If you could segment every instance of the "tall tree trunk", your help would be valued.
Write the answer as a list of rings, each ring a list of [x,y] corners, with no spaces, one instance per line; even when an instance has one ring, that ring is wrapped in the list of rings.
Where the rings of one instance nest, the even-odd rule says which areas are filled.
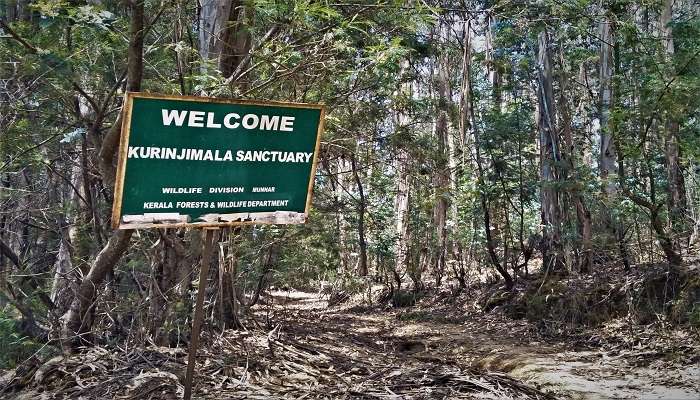
[[[561,239],[561,223],[562,215],[559,185],[561,156],[559,136],[556,125],[556,106],[554,102],[552,70],[548,45],[549,38],[546,30],[538,35],[538,106],[537,121],[540,145],[540,169],[541,187],[540,191],[541,209],[541,217],[543,229],[543,235],[541,247],[543,256],[543,267],[549,270],[559,270],[564,265],[563,250]]]
[[[466,19],[463,26],[463,48],[460,77],[461,83],[459,97],[459,129],[460,141],[462,145],[462,158],[461,162],[463,166],[469,165],[472,172],[475,169],[472,161],[475,157],[473,153],[468,158],[467,151],[474,153],[474,146],[469,146],[471,137],[471,123],[472,119],[470,111],[471,97],[470,99],[471,91],[470,87],[471,83],[471,49],[472,45],[471,34],[471,19]],[[454,211],[456,218],[457,212],[456,207]],[[457,184],[456,179],[454,184]]]
[[[688,218],[688,205],[684,177],[680,161],[681,153],[679,142],[679,135],[680,125],[678,120],[671,111],[667,111],[665,117],[665,157],[668,186],[668,197],[667,201],[669,212],[669,226],[675,251],[680,254],[683,248],[688,246],[691,230]],[[669,64],[673,66],[673,58],[675,52],[673,34],[673,29],[671,25],[674,0],[665,0],[660,22],[663,47]]]
[[[392,270],[397,288],[400,289],[402,277],[409,268],[410,257],[409,252],[409,210],[411,184],[409,168],[409,153],[405,143],[410,137],[408,124],[409,120],[405,111],[398,108],[395,112],[395,134],[405,140],[397,140],[397,145],[394,162],[395,170],[396,193],[394,206],[396,238],[394,244],[394,266]],[[400,95],[407,100],[411,98],[411,85],[403,82]],[[400,76],[406,75],[409,66],[409,61],[402,61]]]
[[[562,72],[560,80],[560,87],[559,106],[561,118],[561,124],[565,147],[563,148],[562,155],[565,161],[565,168],[562,179],[566,181],[571,180],[575,181],[569,193],[570,197],[575,206],[577,222],[577,228],[580,239],[580,253],[578,259],[577,266],[579,271],[585,273],[590,271],[592,264],[592,221],[591,214],[586,205],[582,191],[584,186],[577,175],[579,166],[576,157],[577,152],[573,137],[571,115],[569,105],[566,96],[568,89],[568,76]],[[562,61],[564,57],[562,53],[561,57]]]
[[[140,91],[143,74],[143,52],[145,31],[144,22],[144,6],[145,0],[130,0],[131,9],[132,11],[129,30],[130,38],[128,53],[127,82],[127,91],[136,92]]]
[[[433,219],[436,231],[437,245],[433,262],[433,273],[438,288],[441,284],[446,265],[447,249],[447,213],[450,206],[448,196],[450,191],[449,150],[448,139],[451,135],[449,128],[449,104],[451,100],[451,94],[448,70],[448,58],[446,54],[438,54],[438,71],[436,83],[438,95],[437,112],[437,117],[434,130],[437,141],[436,171],[434,176],[435,204],[433,211]],[[449,43],[449,29],[443,23],[440,27],[440,40],[445,43]]]
[[[610,115],[614,100],[613,82],[612,82],[614,67],[613,53],[614,49],[614,38],[612,21],[606,16],[602,18],[599,27],[600,47],[599,60],[600,68],[599,72],[600,94],[599,112],[600,134],[599,172],[603,187],[603,198],[606,208],[604,212],[605,224],[617,243],[621,258],[626,270],[630,270],[630,264],[622,222],[611,213],[611,205],[618,200],[618,187],[617,183],[619,173],[623,167],[622,160],[618,158],[615,142],[615,129],[610,120]]]
[[[410,211],[409,207],[410,195],[410,175],[408,169],[409,157],[407,149],[397,149],[395,164],[396,168],[396,196],[394,206],[396,239],[394,245],[395,256],[393,273],[396,284],[400,289],[402,277],[409,268],[409,249],[408,244],[410,239],[409,234],[409,215]]]
[[[617,167],[617,156],[616,147],[614,142],[613,131],[609,121],[612,104],[613,89],[612,88],[613,62],[613,36],[611,23],[606,16],[601,20],[599,29],[600,41],[599,58],[600,68],[599,72],[600,92],[599,120],[600,126],[600,143],[599,166],[600,176],[603,183],[603,191],[606,197],[611,198],[615,196],[617,189],[614,178],[609,175],[616,173]]]
[[[462,93],[460,96],[460,123],[461,135],[466,135],[470,129],[473,135],[473,143],[472,150],[477,174],[476,177],[482,215],[483,226],[486,239],[487,252],[492,265],[503,278],[507,288],[510,289],[514,286],[513,278],[505,267],[506,260],[502,266],[497,251],[497,245],[495,241],[492,228],[491,217],[490,200],[485,190],[485,180],[484,163],[481,152],[480,145],[480,134],[478,126],[475,122],[474,101],[474,96],[471,75],[471,34],[468,28],[465,34],[466,40],[462,63]]]
[[[462,29],[462,60],[460,68],[460,85],[459,94],[457,132],[448,136],[450,181],[450,189],[453,196],[450,205],[449,216],[452,223],[452,231],[457,232],[460,227],[458,211],[458,203],[454,198],[458,192],[459,182],[462,176],[468,170],[473,172],[473,157],[467,157],[468,150],[474,146],[468,146],[471,141],[469,108],[469,89],[468,85],[469,79],[469,61],[471,57],[471,20],[465,14]],[[455,270],[461,273],[465,271],[463,248],[462,244],[454,239],[458,235],[452,235],[453,238],[449,246],[454,260],[458,260],[460,268]],[[462,279],[459,284],[466,286],[466,282]],[[461,152],[461,160],[458,158]]]

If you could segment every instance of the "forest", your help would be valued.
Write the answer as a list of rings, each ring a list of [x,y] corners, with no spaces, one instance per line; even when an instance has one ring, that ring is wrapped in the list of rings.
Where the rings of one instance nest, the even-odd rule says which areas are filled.
[[[185,386],[189,344],[197,343],[193,399],[699,399],[700,387],[700,4],[692,0],[111,0],[0,0],[0,399],[188,399]],[[325,105],[325,114],[307,223],[284,225],[244,224],[206,231],[186,228],[113,229],[112,212],[125,101],[127,92]],[[201,287],[204,311],[201,332],[192,332],[193,310]],[[212,255],[203,254],[211,235]]]

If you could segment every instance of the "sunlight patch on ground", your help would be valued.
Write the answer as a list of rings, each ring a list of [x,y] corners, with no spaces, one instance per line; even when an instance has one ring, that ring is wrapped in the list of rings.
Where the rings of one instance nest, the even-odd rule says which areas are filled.
[[[697,377],[700,373],[700,367],[690,366],[669,371],[662,366],[652,364],[648,367],[638,367],[625,373],[625,366],[620,364],[615,358],[594,352],[567,352],[554,357],[533,356],[522,359],[519,366],[507,372],[511,376],[547,387],[564,390],[577,400],[598,400],[631,399],[649,400],[656,399],[696,400],[700,394]],[[590,358],[595,358],[599,360],[591,363]]]
[[[393,336],[402,337],[414,336],[421,335],[432,333],[433,330],[424,324],[409,323],[401,326],[396,327],[393,332]]]

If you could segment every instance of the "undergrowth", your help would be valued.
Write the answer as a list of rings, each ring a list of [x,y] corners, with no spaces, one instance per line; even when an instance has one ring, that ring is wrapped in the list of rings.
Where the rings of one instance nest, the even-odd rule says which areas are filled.
[[[22,336],[17,328],[17,320],[10,315],[7,306],[0,310],[0,369],[10,369],[15,368],[17,364],[25,360],[42,348],[42,344],[36,342],[26,337]]]

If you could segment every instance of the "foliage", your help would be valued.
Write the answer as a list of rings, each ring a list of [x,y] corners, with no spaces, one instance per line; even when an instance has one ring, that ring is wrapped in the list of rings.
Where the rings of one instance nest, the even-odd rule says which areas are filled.
[[[16,326],[18,322],[11,311],[9,307],[5,306],[0,312],[0,369],[9,369],[13,368],[33,355],[43,348],[42,344],[22,335]]]

